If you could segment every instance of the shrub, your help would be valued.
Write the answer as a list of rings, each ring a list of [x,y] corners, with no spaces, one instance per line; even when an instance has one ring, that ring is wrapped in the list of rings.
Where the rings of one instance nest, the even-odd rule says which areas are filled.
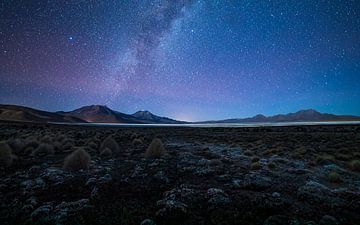
[[[136,133],[132,133],[130,137],[132,140],[136,138],[138,138],[139,135]]]
[[[2,141],[4,142],[0,142],[0,166],[3,167],[7,167],[11,166],[13,162],[13,158],[11,149],[6,142]]]
[[[145,153],[145,158],[158,158],[162,156],[165,152],[165,149],[161,140],[162,139],[156,138],[155,137],[147,149]]]
[[[252,158],[252,162],[257,162],[261,159],[260,158],[256,156]]]
[[[109,148],[112,152],[116,154],[120,152],[120,148],[118,144],[113,138],[110,134],[102,143],[100,147],[100,152],[106,148]]]
[[[51,137],[48,135],[43,136],[40,140],[40,142],[46,143],[49,144],[53,142]]]
[[[267,163],[269,164],[267,165],[269,169],[274,170],[276,168],[276,164],[272,162],[269,162],[271,163]]]
[[[261,166],[259,162],[253,162],[251,165],[251,170],[257,170],[261,168]]]
[[[89,168],[89,164],[91,159],[90,155],[83,149],[81,148],[79,149],[78,149],[73,152],[65,158],[63,168],[66,170],[72,171],[85,170]]]
[[[245,156],[252,156],[253,154],[253,152],[249,150],[246,150],[244,153]]]
[[[341,178],[339,174],[337,172],[333,171],[334,172],[330,172],[328,175],[328,180],[332,183],[339,183],[341,182]]]
[[[43,156],[47,155],[54,154],[54,147],[52,145],[41,143],[43,144],[41,144],[32,152],[32,156]]]
[[[12,152],[16,153],[17,154],[21,152],[24,148],[25,147],[25,143],[21,140],[17,138],[15,139],[11,139],[7,141],[8,146],[11,148]]]
[[[143,141],[141,139],[137,138],[135,138],[132,142],[132,144],[136,146],[144,144],[143,143]]]
[[[100,156],[103,158],[110,158],[112,155],[112,151],[108,148],[103,149],[100,153]]]
[[[351,170],[356,171],[360,171],[360,160],[354,160],[350,162],[349,165],[351,169]]]
[[[322,155],[317,156],[316,160],[318,164],[323,164],[334,163],[336,160],[334,156],[326,154]]]
[[[336,159],[344,161],[348,161],[352,159],[352,155],[350,154],[338,153],[335,155]]]

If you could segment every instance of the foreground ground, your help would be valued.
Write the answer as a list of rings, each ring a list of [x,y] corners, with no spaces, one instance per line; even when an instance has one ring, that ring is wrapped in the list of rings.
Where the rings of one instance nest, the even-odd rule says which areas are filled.
[[[359,171],[360,149],[360,125],[254,128],[120,128],[53,125],[9,124],[2,123],[0,127],[0,141],[6,140],[17,158],[11,166],[0,168],[0,224],[152,224],[242,224],[246,225],[255,224],[299,224],[360,224],[360,175]],[[84,148],[91,156],[90,169],[72,172],[63,169],[64,158],[77,148]],[[144,153],[154,137],[159,137],[164,143],[166,153],[158,159],[144,159]],[[111,134],[120,147],[120,152],[111,156],[100,156],[99,150],[101,143]],[[32,154],[41,142],[53,146],[53,151]]]

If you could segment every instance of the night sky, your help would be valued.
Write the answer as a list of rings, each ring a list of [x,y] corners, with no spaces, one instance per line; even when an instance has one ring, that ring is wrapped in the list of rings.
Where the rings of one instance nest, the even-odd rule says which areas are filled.
[[[360,115],[360,1],[272,0],[263,1],[249,0],[234,1],[206,0],[195,1],[187,0],[122,0],[72,0],[22,1],[2,0],[0,4],[0,103],[19,104],[51,111],[70,110],[86,105],[101,104],[122,112],[129,113],[145,109],[157,114],[183,120],[201,120],[246,117],[261,113],[267,115],[292,112],[302,109],[313,108],[322,112]]]

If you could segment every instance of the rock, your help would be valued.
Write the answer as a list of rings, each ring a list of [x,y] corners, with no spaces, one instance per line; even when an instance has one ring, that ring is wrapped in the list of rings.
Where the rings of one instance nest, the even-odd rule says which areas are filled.
[[[300,225],[300,223],[297,219],[288,217],[281,215],[274,215],[276,216],[271,216],[264,221],[263,225]]]
[[[95,178],[89,178],[85,184],[85,186],[90,187],[94,187],[96,185],[97,181],[97,179]]]
[[[52,205],[49,203],[46,204],[41,206],[34,210],[31,214],[31,218],[34,222],[35,221],[49,217],[50,213],[50,212],[52,209]]]
[[[324,216],[323,216],[319,222],[319,225],[338,225],[340,224],[337,219],[331,216],[327,215],[326,215]]]
[[[272,197],[276,198],[280,198],[281,194],[280,196],[280,193],[276,192],[273,192],[272,195]]]
[[[98,179],[100,183],[104,184],[109,183],[112,181],[112,176],[109,174],[104,175],[103,177],[101,177]]]
[[[92,199],[96,199],[97,198],[99,194],[99,190],[98,187],[97,188],[96,186],[92,189],[90,197]]]
[[[153,220],[149,219],[146,219],[142,221],[140,225],[156,225],[156,224]]]

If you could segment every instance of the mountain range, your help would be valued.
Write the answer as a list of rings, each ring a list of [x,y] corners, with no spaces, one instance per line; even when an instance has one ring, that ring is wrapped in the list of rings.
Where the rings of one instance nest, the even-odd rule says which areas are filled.
[[[67,112],[63,111],[51,112],[44,111],[22,106],[12,105],[0,105],[0,120],[5,121],[37,122],[42,123],[53,122],[76,123],[114,123],[137,124],[180,124],[189,123],[155,115],[148,111],[139,111],[133,114],[127,114],[113,110],[106,106],[102,105],[94,105],[86,106]],[[211,121],[203,121],[198,123],[252,123],[275,122],[310,122],[333,121],[360,121],[360,116],[344,115],[337,115],[325,113],[321,113],[312,109],[302,110],[294,113],[274,115],[275,116],[265,116],[260,114],[249,118],[230,119]]]
[[[284,122],[315,122],[338,121],[360,121],[360,116],[344,115],[337,115],[325,113],[321,113],[313,109],[309,109],[305,110],[301,110],[297,112],[293,113],[284,114],[280,114],[272,116],[266,116],[259,114],[253,117],[247,118],[230,119],[211,121],[206,121],[202,123],[214,123],[212,122],[219,123],[249,123]]]
[[[165,117],[161,117],[153,114],[147,111],[139,111],[133,114],[127,114],[123,113],[113,110],[106,106],[100,105],[92,105],[90,106],[85,106],[75,110],[69,112],[65,112],[61,111],[56,113],[65,116],[69,116],[79,118],[88,122],[97,123],[134,123],[147,124],[151,123],[168,124],[174,124],[183,123],[185,122],[175,120]]]

